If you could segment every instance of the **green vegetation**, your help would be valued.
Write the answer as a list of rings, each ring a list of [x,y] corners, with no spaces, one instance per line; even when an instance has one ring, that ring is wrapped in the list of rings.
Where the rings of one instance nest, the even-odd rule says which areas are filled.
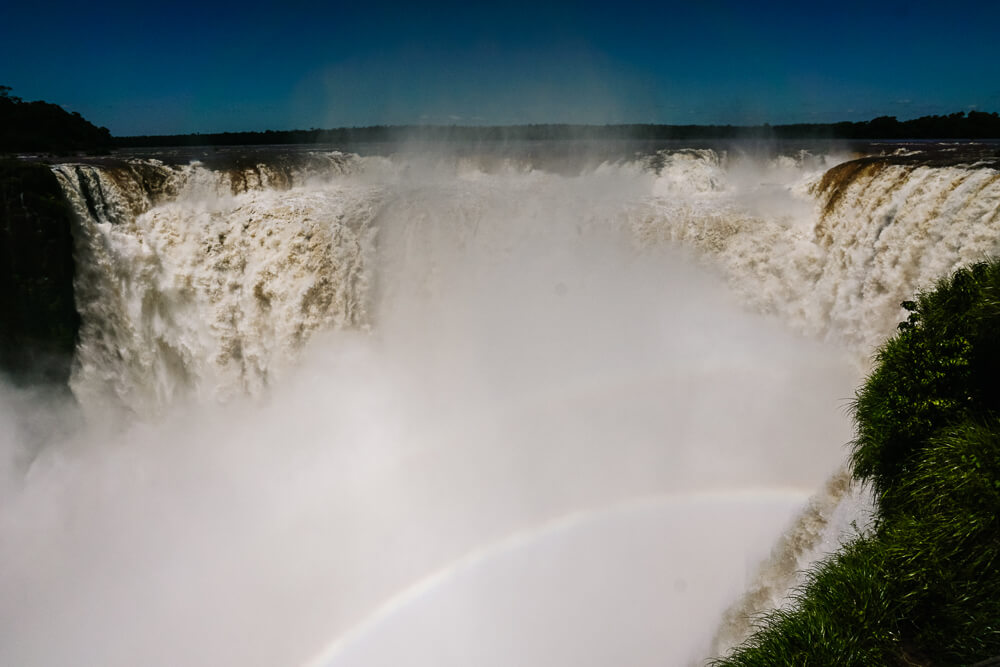
[[[98,153],[108,153],[112,146],[112,138],[107,128],[94,126],[75,112],[69,113],[57,105],[42,101],[26,102],[18,97],[9,95],[11,88],[7,86],[0,86],[0,153],[15,153],[36,152],[66,154],[77,152]]]
[[[908,320],[899,325],[899,334],[884,345],[876,355],[877,367],[858,396],[856,406],[857,437],[852,458],[855,476],[871,482],[880,499],[882,515],[892,514],[898,501],[907,500],[897,494],[897,485],[907,482],[907,474],[919,461],[927,442],[942,428],[974,419],[994,419],[1000,406],[1000,273],[995,262],[977,264],[941,281],[935,290],[921,294],[916,301],[902,304],[911,313]]]
[[[402,141],[457,142],[558,141],[563,140],[696,141],[719,140],[825,140],[838,139],[861,140],[892,139],[971,139],[1000,138],[1000,114],[972,111],[900,121],[893,117],[879,117],[870,121],[821,124],[762,125],[758,126],[633,124],[597,125],[544,124],[509,126],[377,126],[348,128],[250,132],[232,132],[178,135],[152,135],[114,138],[115,146],[122,148],[177,146],[308,144],[316,143],[342,145]]]
[[[72,214],[54,175],[47,165],[28,163],[13,159],[0,160],[0,371],[16,381],[26,383],[45,382],[64,385],[68,379],[79,323],[73,292],[74,263],[73,259]]]
[[[968,665],[1000,654],[1000,382],[1000,261],[993,260],[962,269],[904,306],[911,313],[896,335],[878,351],[876,368],[858,394],[855,409],[857,432],[852,458],[854,478],[871,485],[880,504],[874,527],[815,568],[788,608],[763,616],[754,635],[728,657],[714,662],[716,666],[835,665]]]
[[[0,85],[0,153],[42,152],[63,155],[78,152],[105,154],[113,148],[133,148],[179,146],[235,146],[295,144],[329,144],[346,146],[369,143],[395,143],[407,141],[443,142],[590,141],[621,140],[643,142],[649,141],[804,140],[857,140],[1000,139],[1000,114],[975,111],[929,116],[903,121],[887,116],[860,122],[745,126],[638,124],[597,125],[545,124],[499,126],[442,126],[434,125],[345,127],[329,129],[230,132],[112,137],[107,128],[94,126],[75,112],[69,113],[57,105],[42,101],[28,102],[10,94],[11,87]]]
[[[78,152],[105,154],[113,148],[133,148],[179,146],[235,146],[295,144],[329,144],[345,146],[369,143],[395,143],[409,141],[477,143],[529,141],[601,141],[618,140],[642,142],[652,141],[801,140],[855,140],[1000,139],[1000,114],[975,111],[929,116],[903,121],[885,115],[868,121],[815,124],[761,125],[754,126],[634,124],[598,125],[542,124],[502,126],[442,126],[434,125],[345,127],[329,129],[230,132],[112,137],[107,128],[94,126],[75,112],[69,113],[57,105],[41,101],[27,102],[10,94],[11,87],[0,85],[0,153],[44,152],[63,155]]]

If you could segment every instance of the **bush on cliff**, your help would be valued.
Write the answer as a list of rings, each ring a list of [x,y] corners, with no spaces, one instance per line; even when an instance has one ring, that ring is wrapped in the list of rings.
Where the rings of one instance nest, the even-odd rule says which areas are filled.
[[[1000,654],[1000,411],[997,404],[1000,351],[1000,263],[994,260],[964,268],[904,305],[912,314],[878,352],[876,368],[859,392],[855,407],[857,433],[852,456],[854,478],[872,486],[879,504],[875,527],[814,568],[788,607],[760,618],[756,634],[717,665],[963,665]]]
[[[897,502],[897,486],[908,481],[911,469],[919,460],[924,448],[936,432],[951,425],[973,418],[985,419],[1000,416],[1000,295],[1000,264],[995,260],[960,269],[955,274],[940,281],[935,289],[919,294],[915,302],[904,302],[903,306],[911,312],[908,320],[899,324],[899,333],[883,345],[876,357],[876,368],[858,395],[855,407],[857,434],[853,450],[852,461],[855,477],[871,483],[879,498],[882,515],[893,513]]]

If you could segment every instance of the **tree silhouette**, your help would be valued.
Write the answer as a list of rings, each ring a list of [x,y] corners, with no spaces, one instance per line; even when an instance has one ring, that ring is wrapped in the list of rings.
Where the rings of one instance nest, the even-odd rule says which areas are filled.
[[[94,126],[78,113],[69,113],[60,106],[43,101],[25,102],[19,97],[10,95],[12,88],[8,86],[0,86],[0,153],[45,152],[64,154],[75,152],[107,153],[112,146],[112,138],[107,128]]]

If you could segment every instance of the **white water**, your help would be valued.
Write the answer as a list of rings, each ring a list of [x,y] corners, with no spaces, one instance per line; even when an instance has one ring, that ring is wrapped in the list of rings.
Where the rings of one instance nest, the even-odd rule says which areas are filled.
[[[77,295],[84,322],[72,384],[83,414],[53,408],[32,414],[38,403],[18,394],[6,397],[0,508],[0,664],[368,665],[383,664],[681,664],[707,656],[722,612],[747,588],[762,585],[756,569],[794,515],[843,461],[851,427],[845,410],[872,342],[890,333],[901,301],[928,275],[996,247],[996,175],[968,202],[934,191],[928,176],[900,203],[866,200],[883,178],[907,182],[920,174],[881,172],[851,184],[838,206],[821,216],[823,160],[728,161],[711,152],[687,152],[560,176],[513,163],[486,170],[474,161],[331,158],[331,168],[272,177],[150,165],[168,184],[154,192],[101,168],[57,169],[79,209]],[[841,530],[821,508],[805,545],[777,572],[765,569],[767,605],[792,581],[794,570]],[[917,230],[944,230],[943,211],[952,227],[970,219],[961,241],[905,253]],[[903,241],[883,245],[871,226],[902,230]]]

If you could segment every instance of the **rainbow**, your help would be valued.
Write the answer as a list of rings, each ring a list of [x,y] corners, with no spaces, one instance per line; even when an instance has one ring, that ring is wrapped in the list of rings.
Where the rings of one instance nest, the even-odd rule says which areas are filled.
[[[815,491],[805,487],[753,487],[735,490],[717,489],[678,494],[657,494],[631,498],[611,505],[584,509],[557,516],[515,532],[491,543],[474,548],[447,564],[423,577],[384,601],[358,623],[334,639],[313,657],[303,663],[301,667],[330,667],[353,645],[390,618],[459,577],[491,561],[540,541],[559,536],[589,523],[638,512],[695,505],[712,504],[738,505],[773,503],[794,506],[802,506]]]

